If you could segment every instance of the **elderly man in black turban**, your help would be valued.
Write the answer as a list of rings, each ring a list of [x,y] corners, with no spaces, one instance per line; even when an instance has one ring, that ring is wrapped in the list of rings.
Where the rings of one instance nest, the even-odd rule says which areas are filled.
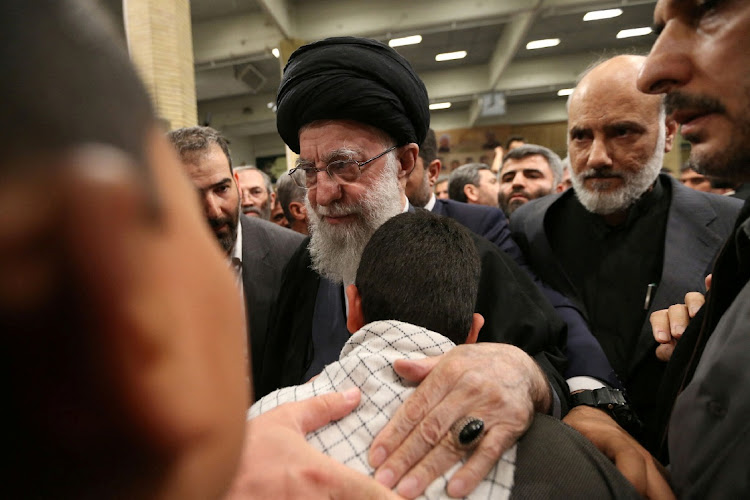
[[[277,98],[277,129],[289,147],[300,155],[293,178],[307,189],[306,201],[311,227],[311,238],[300,247],[285,270],[263,360],[259,397],[279,387],[299,384],[320,373],[325,365],[338,359],[342,347],[348,338],[343,287],[354,282],[362,251],[376,229],[392,216],[412,209],[404,193],[406,179],[414,167],[419,148],[430,127],[427,90],[408,62],[391,48],[374,40],[345,37],[322,40],[302,47],[293,53],[286,67]],[[473,237],[483,261],[477,309],[487,320],[478,340],[492,343],[457,348],[441,358],[422,362],[404,361],[394,367],[403,377],[422,384],[373,443],[369,458],[377,480],[406,497],[418,496],[431,481],[467,454],[449,428],[467,415],[484,421],[485,431],[472,458],[452,477],[447,493],[460,497],[471,491],[502,454],[530,425],[534,412],[565,411],[567,387],[560,373],[563,367],[564,324],[524,272],[505,254],[483,238]]]

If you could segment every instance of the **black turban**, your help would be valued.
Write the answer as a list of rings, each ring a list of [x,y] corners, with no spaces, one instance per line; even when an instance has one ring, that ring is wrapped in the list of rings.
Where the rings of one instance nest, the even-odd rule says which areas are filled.
[[[352,37],[337,37],[323,40],[300,47],[291,56],[285,68],[277,98],[277,130],[285,142],[296,154],[300,151],[299,130],[305,125],[317,120],[334,119],[347,119],[370,125],[387,133],[400,145],[411,143],[422,144],[429,128],[429,102],[425,86],[406,59],[388,46],[374,40]]]

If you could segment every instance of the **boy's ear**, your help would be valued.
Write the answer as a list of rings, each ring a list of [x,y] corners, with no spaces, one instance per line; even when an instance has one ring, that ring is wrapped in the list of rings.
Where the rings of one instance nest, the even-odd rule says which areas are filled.
[[[485,321],[483,316],[478,313],[474,313],[473,316],[472,325],[466,339],[465,344],[473,344],[477,342],[478,335],[480,330],[484,324]]]
[[[364,326],[364,320],[362,311],[361,296],[355,284],[352,284],[347,286],[346,290],[349,312],[347,320],[347,328],[351,335]]]

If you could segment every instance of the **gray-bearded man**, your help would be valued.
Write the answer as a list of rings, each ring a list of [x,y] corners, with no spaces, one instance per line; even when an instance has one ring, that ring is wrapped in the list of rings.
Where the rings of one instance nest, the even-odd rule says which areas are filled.
[[[511,220],[511,228],[541,279],[566,295],[583,310],[594,333],[626,388],[633,406],[645,425],[644,432],[630,431],[648,448],[655,450],[657,390],[666,365],[655,356],[656,341],[652,337],[649,314],[679,301],[686,293],[701,287],[724,238],[728,235],[741,204],[726,197],[691,191],[669,176],[659,176],[664,153],[671,148],[676,125],[665,113],[661,97],[643,95],[636,89],[636,78],[645,58],[638,56],[618,56],[596,66],[583,76],[569,100],[568,141],[572,172],[573,189],[559,195],[551,195],[525,204],[515,212]],[[576,396],[583,405],[593,405],[588,395],[593,393],[601,403],[602,396],[595,386]]]
[[[302,383],[336,359],[347,338],[343,285],[353,283],[362,250],[377,227],[394,215],[411,209],[404,193],[406,178],[416,162],[418,148],[429,128],[428,98],[423,84],[406,61],[388,46],[369,40],[353,38],[334,38],[306,45],[290,56],[277,98],[277,127],[284,141],[300,156],[296,171],[303,171],[312,236],[309,244],[301,247],[286,268],[263,366],[262,394],[278,387]],[[456,348],[442,358],[425,361],[396,363],[395,369],[410,381],[424,381],[372,444],[369,457],[376,479],[407,497],[415,497],[437,476],[466,454],[448,431],[453,423],[469,414],[483,420],[488,430],[466,465],[453,476],[446,491],[453,496],[464,496],[528,426],[535,411],[547,412],[556,401],[565,406],[567,389],[560,376],[563,323],[521,269],[487,240],[474,236],[483,266],[477,309],[487,320],[479,338],[496,342]],[[557,396],[549,392],[551,382]]]

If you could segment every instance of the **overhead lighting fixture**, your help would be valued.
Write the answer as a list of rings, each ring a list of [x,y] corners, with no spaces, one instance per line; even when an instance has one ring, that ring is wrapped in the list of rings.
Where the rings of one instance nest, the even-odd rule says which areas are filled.
[[[611,9],[592,11],[586,13],[583,18],[583,21],[592,21],[613,18],[622,15],[623,11],[618,8],[614,9]]]
[[[572,94],[574,90],[574,88],[568,88],[564,89],[560,89],[557,93],[558,96],[568,96]]]
[[[441,102],[443,103],[438,103],[430,104],[429,107],[430,110],[434,110],[447,109],[451,107],[451,103],[449,102]]]
[[[639,28],[621,30],[615,37],[619,39],[632,37],[643,36],[652,33],[652,28],[648,27],[643,27]]]
[[[422,35],[414,35],[400,38],[396,38],[389,40],[388,45],[391,47],[395,47],[411,45],[417,44],[421,43],[422,39]]]
[[[458,51],[454,52],[437,54],[435,57],[435,61],[444,61],[460,59],[464,58],[468,55],[466,51]]]
[[[273,56],[278,59],[280,56],[280,52],[278,48],[273,48],[271,52],[272,52]]]
[[[552,47],[556,46],[560,44],[560,38],[555,38],[553,39],[546,39],[531,41],[526,44],[526,50],[532,50],[544,48]]]

